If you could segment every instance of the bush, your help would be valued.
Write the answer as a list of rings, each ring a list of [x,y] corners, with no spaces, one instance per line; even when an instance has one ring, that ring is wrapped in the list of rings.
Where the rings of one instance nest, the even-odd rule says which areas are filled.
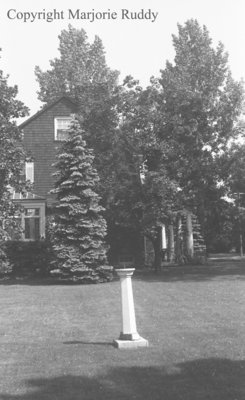
[[[0,247],[0,258],[2,262],[2,270],[8,269],[8,272],[15,276],[19,276],[34,275],[36,274],[41,275],[48,275],[50,268],[50,263],[52,259],[52,250],[50,244],[44,240],[39,241],[30,242],[18,241],[7,241],[2,243]]]
[[[208,251],[212,253],[229,253],[232,247],[232,242],[230,238],[226,236],[222,235],[217,235],[208,246]]]
[[[99,283],[111,281],[113,278],[113,267],[109,266],[99,266],[94,269],[86,268],[74,277],[69,272],[66,276],[63,271],[55,267],[57,262],[54,258],[52,247],[49,240],[42,240],[40,241],[29,242],[19,241],[5,241],[0,244],[0,276],[26,277],[35,276],[41,277],[52,276],[66,282],[87,283]]]
[[[7,256],[3,248],[2,244],[0,247],[0,277],[8,275],[8,274],[12,273],[12,267],[8,260]]]
[[[92,283],[94,284],[99,283],[109,282],[112,281],[113,277],[113,267],[111,266],[105,265],[107,266],[100,266],[94,269],[89,268],[85,268],[74,275],[71,273],[67,272],[67,274],[64,274],[64,271],[57,268],[58,269],[51,270],[51,274],[61,280],[66,282],[81,283],[85,284]]]

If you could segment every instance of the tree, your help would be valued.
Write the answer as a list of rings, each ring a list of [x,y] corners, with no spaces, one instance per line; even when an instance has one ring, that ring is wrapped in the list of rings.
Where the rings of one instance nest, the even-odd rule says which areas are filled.
[[[58,97],[65,94],[75,100],[78,106],[78,113],[79,117],[84,129],[84,138],[89,147],[94,150],[95,158],[95,165],[100,177],[100,181],[97,189],[102,197],[103,204],[107,203],[107,186],[110,185],[112,166],[113,161],[112,158],[113,147],[115,140],[115,133],[118,123],[118,119],[115,102],[117,98],[116,94],[118,75],[118,71],[113,71],[107,66],[105,56],[105,51],[101,40],[97,35],[92,43],[89,43],[86,32],[82,29],[75,29],[70,24],[67,30],[62,30],[59,36],[59,56],[50,62],[50,69],[46,71],[42,71],[38,66],[35,70],[36,77],[40,87],[39,94],[39,99],[46,104],[51,102]]]
[[[104,241],[106,234],[106,222],[102,215],[103,207],[99,204],[100,198],[94,190],[99,179],[97,172],[93,166],[94,157],[91,150],[86,147],[86,144],[82,137],[83,131],[80,126],[78,120],[74,119],[71,124],[69,132],[69,138],[64,143],[60,150],[55,165],[56,171],[54,175],[56,179],[55,189],[53,191],[57,196],[57,203],[52,235],[54,242],[54,250],[57,258],[58,272],[64,277],[75,280],[91,280],[95,281],[99,279],[99,275],[98,268],[102,266],[106,263],[106,257],[107,247]]]
[[[245,214],[245,180],[244,176],[245,164],[245,145],[243,140],[232,144],[229,149],[228,157],[227,157],[225,166],[226,168],[228,178],[227,179],[228,186],[227,197],[231,200],[230,206],[232,206],[233,216],[233,225],[232,238],[233,244],[237,250],[239,249],[241,255],[243,255],[244,248]],[[240,125],[242,134],[244,139],[244,121]]]
[[[155,94],[154,88],[142,89],[136,80],[130,76],[126,77],[122,86],[118,88],[118,94],[117,111],[120,117],[120,122],[116,142],[114,146],[114,154],[115,160],[114,164],[113,189],[107,205],[111,237],[116,238],[117,231],[126,232],[125,237],[121,238],[119,251],[124,247],[128,247],[130,251],[137,250],[138,254],[135,254],[136,262],[144,262],[140,257],[140,241],[143,245],[143,237],[146,236],[152,243],[155,255],[154,268],[158,269],[161,261],[160,242],[162,225],[170,220],[172,211],[179,202],[178,188],[174,180],[170,180],[163,162],[164,150],[160,151],[161,144],[157,138],[154,125],[156,119],[154,102]],[[129,247],[133,241],[135,249]]]
[[[169,177],[175,179],[183,193],[186,206],[196,212],[203,229],[207,233],[208,221],[208,211],[214,207],[216,200],[224,195],[223,187],[217,184],[223,179],[224,171],[220,160],[227,152],[227,143],[237,135],[237,122],[242,110],[242,105],[244,96],[242,83],[234,81],[228,67],[228,56],[224,50],[224,46],[220,43],[214,48],[206,26],[201,27],[196,20],[189,20],[182,26],[178,24],[178,35],[173,35],[173,43],[175,51],[174,63],[167,62],[159,80],[160,88],[157,97],[158,122],[156,124],[157,134],[164,147],[166,159],[165,164]]]
[[[113,90],[118,78],[118,72],[110,70],[106,64],[105,53],[101,39],[96,35],[94,41],[91,45],[88,41],[87,35],[84,29],[77,29],[69,25],[67,30],[62,30],[59,36],[59,47],[60,57],[50,61],[51,70],[44,72],[36,65],[35,71],[38,82],[40,86],[39,98],[42,102],[47,103],[51,102],[61,95],[65,94],[69,95],[79,102],[84,103],[80,111],[84,113],[89,112],[91,107],[94,108],[96,104],[101,103],[103,98],[107,97],[107,91]]]
[[[23,169],[25,158],[24,151],[22,145],[22,136],[20,131],[16,124],[15,119],[26,116],[28,114],[28,110],[21,101],[17,100],[16,98],[18,91],[16,86],[12,87],[8,85],[8,76],[4,76],[3,71],[0,69],[0,217],[1,221],[0,228],[0,241],[8,237],[8,229],[12,228],[17,228],[17,219],[13,218],[19,207],[12,202],[11,197],[10,189],[13,188],[18,192],[22,192],[26,190],[26,184],[23,180]]]
[[[237,122],[242,110],[243,96],[242,84],[233,80],[228,67],[228,57],[221,43],[214,49],[206,27],[200,27],[197,21],[189,20],[184,26],[178,25],[179,35],[172,37],[176,54],[173,65],[168,61],[159,79],[151,78],[151,86],[143,91],[132,78],[127,79],[127,90],[120,93],[120,104],[123,123],[119,134],[122,144],[120,154],[125,148],[128,160],[133,153],[147,168],[147,173],[153,185],[144,185],[145,197],[141,192],[136,202],[131,201],[131,215],[137,204],[137,215],[141,215],[141,222],[151,222],[155,229],[148,227],[154,234],[154,245],[158,241],[157,227],[169,217],[170,221],[176,210],[185,208],[197,214],[203,230],[207,237],[214,212],[225,203],[222,199],[227,189],[220,184],[227,177],[223,162],[227,154],[227,143],[239,133]],[[151,191],[154,186],[153,179],[158,183],[157,190]],[[123,186],[126,197],[130,191]],[[137,193],[131,189],[130,198]],[[128,164],[122,161],[118,167]],[[153,214],[150,210],[160,211]],[[147,202],[151,203],[151,207],[147,207]],[[138,219],[138,227],[142,226]],[[158,199],[163,208],[159,207]]]
[[[77,116],[84,130],[83,137],[89,148],[93,149],[95,157],[94,161],[94,165],[98,172],[100,179],[97,183],[96,190],[101,197],[101,201],[106,209],[105,216],[108,223],[108,236],[110,244],[114,243],[115,234],[115,230],[110,228],[115,225],[111,222],[113,219],[113,197],[115,181],[115,166],[118,160],[117,154],[118,124],[118,117],[119,115],[117,106],[119,99],[119,89],[117,84],[118,72],[108,68],[105,57],[105,52],[101,41],[97,36],[92,44],[89,43],[86,33],[83,29],[76,29],[69,25],[68,30],[63,30],[59,36],[59,56],[50,62],[50,69],[44,73],[39,67],[36,67],[36,75],[40,88],[39,95],[39,99],[47,104],[62,94],[66,94],[75,100],[78,106]]]
[[[130,242],[139,250],[145,224],[142,219],[142,185],[140,179],[140,172],[141,164],[146,158],[146,147],[152,147],[151,140],[154,135],[151,128],[151,120],[146,116],[151,106],[149,98],[144,98],[142,89],[133,78],[127,77],[124,84],[120,86],[117,83],[118,72],[110,70],[106,65],[105,54],[101,40],[97,36],[92,44],[88,43],[87,36],[83,29],[79,30],[69,26],[68,30],[63,30],[59,37],[60,43],[59,47],[60,57],[50,62],[51,69],[43,73],[40,68],[36,67],[36,75],[40,86],[39,99],[47,103],[64,93],[75,99],[78,105],[78,113],[79,119],[84,129],[84,137],[89,147],[93,148],[95,156],[95,165],[100,177],[96,189],[101,196],[103,204],[106,209],[105,215],[108,223],[108,237],[111,244],[111,253],[120,251],[123,242]],[[115,244],[115,237],[119,237],[118,245],[120,249]]]

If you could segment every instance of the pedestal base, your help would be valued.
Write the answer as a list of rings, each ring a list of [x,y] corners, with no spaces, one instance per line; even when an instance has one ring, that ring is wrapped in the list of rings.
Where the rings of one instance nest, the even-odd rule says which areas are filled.
[[[141,338],[139,334],[137,332],[133,333],[127,334],[121,332],[118,340],[126,341],[124,340],[130,341],[139,340]]]
[[[133,349],[143,347],[148,347],[149,345],[149,341],[139,336],[140,337],[136,340],[121,340],[119,339],[114,341],[113,343],[116,348],[121,349]]]

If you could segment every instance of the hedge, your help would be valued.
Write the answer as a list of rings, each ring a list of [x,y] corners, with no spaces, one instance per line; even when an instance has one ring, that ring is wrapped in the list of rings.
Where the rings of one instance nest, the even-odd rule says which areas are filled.
[[[5,241],[0,244],[0,276],[25,277],[35,277],[33,276],[44,277],[49,276],[62,281],[81,283],[99,283],[111,281],[113,277],[113,267],[109,266],[104,266],[98,267],[94,270],[89,270],[87,271],[79,277],[73,277],[61,275],[59,270],[55,267],[56,263],[52,249],[52,246],[49,240],[41,240],[39,241],[32,241],[28,242],[22,241]]]
[[[36,274],[45,275],[49,274],[50,267],[50,263],[52,259],[52,249],[49,243],[44,240],[39,241],[26,242],[22,241],[6,241],[1,243],[0,248],[0,273],[6,272],[6,270],[15,276],[30,275]]]

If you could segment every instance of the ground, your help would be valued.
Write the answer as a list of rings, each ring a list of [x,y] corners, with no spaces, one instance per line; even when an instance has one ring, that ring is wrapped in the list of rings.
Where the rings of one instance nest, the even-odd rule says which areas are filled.
[[[245,352],[244,341],[245,325],[244,321],[245,297],[245,261],[234,260],[212,261],[213,265],[198,267],[168,267],[156,275],[152,272],[137,272],[133,279],[133,285],[138,333],[149,340],[150,347],[136,350],[117,350],[112,345],[113,339],[118,338],[120,331],[120,281],[96,285],[70,285],[46,284],[35,282],[3,282],[0,286],[0,400],[7,400],[113,400],[151,399],[157,400],[245,400]]]

